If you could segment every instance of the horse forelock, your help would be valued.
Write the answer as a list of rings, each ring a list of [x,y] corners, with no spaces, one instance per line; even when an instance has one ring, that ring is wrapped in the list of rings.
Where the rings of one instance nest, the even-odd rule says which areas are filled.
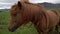
[[[14,9],[18,6],[15,4],[11,6],[11,9]]]
[[[20,4],[20,7],[18,3],[13,5],[12,4],[11,9],[13,9],[17,8],[22,7]],[[21,4],[22,4],[22,3],[21,2]]]

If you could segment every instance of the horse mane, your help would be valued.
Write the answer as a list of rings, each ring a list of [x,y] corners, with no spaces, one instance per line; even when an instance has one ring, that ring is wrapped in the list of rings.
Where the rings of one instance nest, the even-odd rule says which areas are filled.
[[[29,0],[20,0],[20,2],[25,2],[23,3],[35,5],[40,7],[44,7],[43,6],[36,4],[30,3]]]
[[[20,0],[20,2],[28,4],[35,5],[35,6],[44,7],[44,6],[33,3],[30,3],[29,0]]]
[[[43,9],[44,6],[32,3],[28,2],[24,2],[27,4],[36,5],[34,6],[42,7]]]
[[[29,2],[29,0],[19,0],[22,2]]]

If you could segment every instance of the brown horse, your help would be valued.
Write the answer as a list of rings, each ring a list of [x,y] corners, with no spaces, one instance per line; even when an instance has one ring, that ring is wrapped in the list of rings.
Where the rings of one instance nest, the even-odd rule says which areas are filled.
[[[14,31],[20,26],[29,22],[29,21],[33,21],[32,22],[37,30],[38,33],[41,34],[42,33],[43,34],[47,34],[47,30],[50,29],[50,33],[54,27],[58,24],[59,20],[59,18],[58,13],[54,10],[50,10],[46,11],[43,6],[37,5],[38,4],[26,3],[18,1],[18,3],[12,6],[10,10],[11,20],[8,27],[9,31],[13,31],[12,32]],[[51,34],[52,34],[53,33],[51,33]]]

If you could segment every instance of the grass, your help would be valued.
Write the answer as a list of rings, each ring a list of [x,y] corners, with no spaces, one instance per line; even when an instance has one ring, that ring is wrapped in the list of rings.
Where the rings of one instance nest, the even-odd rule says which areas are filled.
[[[30,27],[30,28],[22,26],[23,27],[18,28],[15,32],[9,32],[7,28],[8,27],[6,27],[2,29],[0,29],[0,34],[37,34],[37,33],[33,27]]]
[[[9,22],[10,17],[8,12],[0,12],[0,25],[7,25],[8,20]]]
[[[0,34],[38,34],[37,30],[35,28],[33,24],[31,25],[31,22],[25,25],[23,25],[14,32],[10,32],[10,31],[9,32],[7,27],[8,27],[8,24],[10,19],[10,15],[8,11],[5,12],[0,12]],[[58,10],[60,12],[60,9],[55,9]],[[30,25],[31,25],[31,26]]]

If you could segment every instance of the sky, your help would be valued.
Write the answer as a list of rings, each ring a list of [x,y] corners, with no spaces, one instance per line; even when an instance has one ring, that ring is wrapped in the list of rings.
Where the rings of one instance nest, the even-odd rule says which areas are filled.
[[[12,5],[18,1],[19,0],[0,0],[0,9],[5,9],[6,8],[7,9],[11,7],[11,5]],[[29,2],[34,3],[41,3],[45,2],[54,3],[60,3],[60,0],[29,0]]]

